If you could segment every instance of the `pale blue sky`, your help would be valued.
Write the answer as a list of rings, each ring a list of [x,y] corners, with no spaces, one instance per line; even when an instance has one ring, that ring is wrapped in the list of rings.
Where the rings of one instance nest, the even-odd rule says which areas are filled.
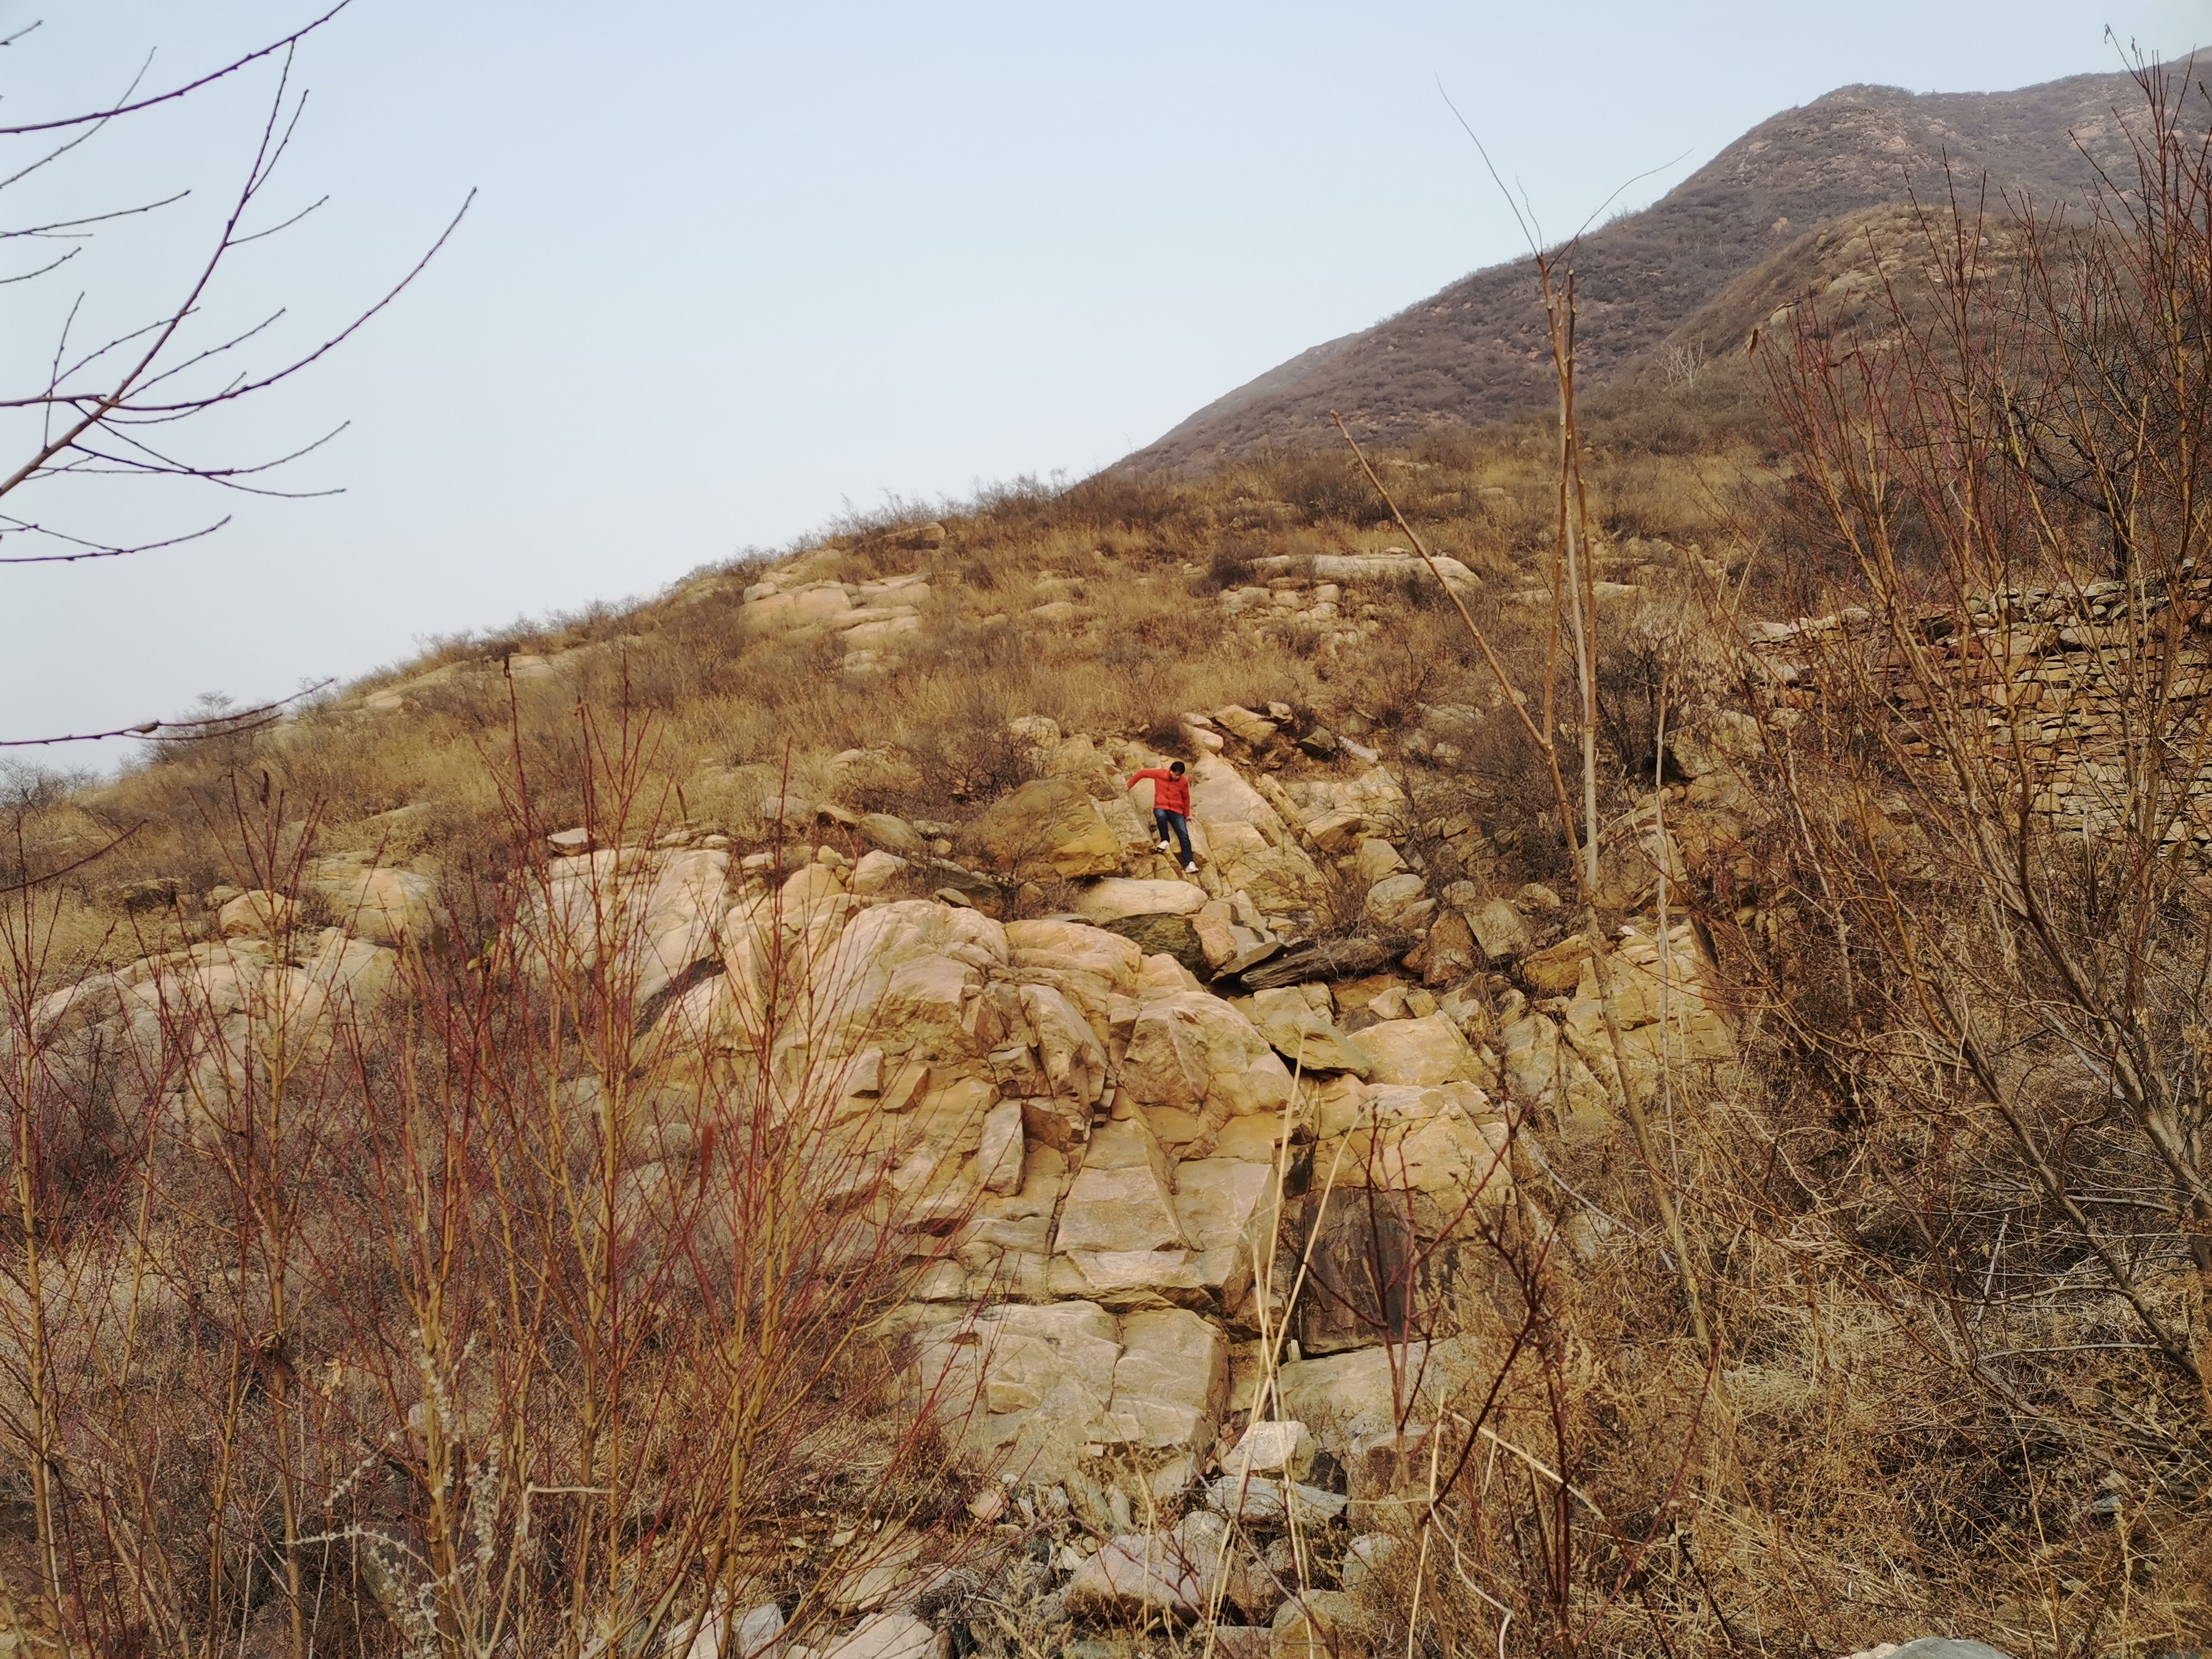
[[[273,205],[333,199],[295,233],[252,249],[221,307],[231,318],[283,303],[301,338],[402,270],[473,186],[477,204],[417,289],[311,379],[241,415],[228,447],[284,446],[342,418],[352,428],[291,478],[346,493],[307,502],[245,501],[222,537],[133,561],[0,574],[10,635],[0,660],[0,736],[174,714],[209,690],[249,702],[404,658],[422,637],[656,590],[697,566],[790,539],[850,503],[967,492],[981,480],[1094,470],[1296,350],[1386,316],[1469,270],[1516,253],[1517,233],[1436,89],[1439,78],[1555,229],[1571,228],[1627,177],[1682,156],[1622,199],[1647,203],[1757,120],[1852,81],[1940,91],[2004,88],[2118,64],[2104,28],[2172,54],[2212,33],[2212,0],[1866,0],[1846,9],[1791,3],[989,5],[581,3],[563,0],[359,0],[301,54],[309,112]],[[194,205],[94,244],[68,284],[0,289],[0,364],[16,379],[46,352],[57,302],[88,292],[87,325],[157,295],[252,143],[264,76],[102,136],[16,201],[10,218],[200,185]],[[0,25],[45,24],[0,56],[0,118],[20,121],[100,100],[155,52],[151,83],[179,79],[316,9],[270,0],[0,0]],[[114,533],[197,522],[211,503],[114,487],[86,490],[78,519]]]

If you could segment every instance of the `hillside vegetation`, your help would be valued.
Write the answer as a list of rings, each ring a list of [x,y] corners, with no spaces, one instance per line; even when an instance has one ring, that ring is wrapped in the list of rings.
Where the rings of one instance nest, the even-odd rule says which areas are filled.
[[[2063,223],[1866,209],[1707,295],[1674,369],[1627,376],[1556,424],[1437,428],[1379,454],[1288,450],[1191,472],[1134,470],[866,523],[689,579],[650,603],[455,641],[271,722],[163,749],[104,785],[15,774],[0,1031],[11,1177],[0,1245],[0,1638],[75,1652],[902,1659],[1370,1655],[1875,1655],[1922,1634],[1981,1638],[2023,1659],[2189,1653],[2212,1627],[2212,1119],[2203,1008],[2212,981],[2212,584],[2201,557],[2212,417],[2212,170],[2186,91],[2147,71],[2133,190]],[[1146,817],[1184,765],[1192,868]]]

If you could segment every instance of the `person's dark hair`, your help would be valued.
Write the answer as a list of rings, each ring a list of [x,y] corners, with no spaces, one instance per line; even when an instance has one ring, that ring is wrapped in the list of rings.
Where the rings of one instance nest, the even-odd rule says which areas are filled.
[[[1182,761],[1178,760],[1172,763],[1169,769],[1172,775],[1180,775],[1185,772],[1185,763]]]

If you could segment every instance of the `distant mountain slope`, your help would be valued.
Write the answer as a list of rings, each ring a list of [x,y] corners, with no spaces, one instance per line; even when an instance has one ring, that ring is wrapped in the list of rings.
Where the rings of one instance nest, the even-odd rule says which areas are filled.
[[[1764,121],[1650,208],[1612,222],[1585,238],[1571,262],[1578,277],[1580,358],[1588,383],[1598,386],[1656,345],[1736,281],[1828,220],[1905,198],[1908,186],[1926,198],[1943,193],[1946,161],[1962,191],[2022,191],[2040,202],[2079,195],[2094,180],[2094,166],[2122,163],[2128,148],[2119,114],[2136,108],[2142,94],[2125,74],[2081,76],[2010,93],[1916,94],[1887,87],[1850,86]],[[1122,464],[1140,468],[1202,466],[1268,447],[1328,441],[1328,412],[1338,409],[1359,435],[1401,443],[1431,424],[1508,419],[1547,405],[1553,394],[1543,319],[1528,260],[1481,270],[1375,327],[1314,347],[1207,405]]]

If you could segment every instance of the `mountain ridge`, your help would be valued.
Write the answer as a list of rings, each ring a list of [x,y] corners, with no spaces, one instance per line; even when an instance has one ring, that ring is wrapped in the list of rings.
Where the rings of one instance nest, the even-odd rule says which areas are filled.
[[[1993,193],[2042,204],[2083,194],[2128,152],[2118,108],[2141,98],[2129,73],[2077,75],[2005,93],[1919,93],[1857,82],[1773,115],[1743,134],[1651,206],[1613,219],[1575,243],[1579,362],[1586,385],[1595,389],[1622,375],[1724,290],[1809,232],[1847,215],[1904,201],[1928,179],[1986,178]],[[1522,417],[1547,407],[1553,392],[1545,326],[1528,259],[1484,267],[1370,327],[1316,345],[1221,395],[1117,465],[1133,470],[1195,470],[1279,447],[1304,447],[1332,441],[1328,415],[1338,410],[1359,438],[1402,445],[1431,427]]]

